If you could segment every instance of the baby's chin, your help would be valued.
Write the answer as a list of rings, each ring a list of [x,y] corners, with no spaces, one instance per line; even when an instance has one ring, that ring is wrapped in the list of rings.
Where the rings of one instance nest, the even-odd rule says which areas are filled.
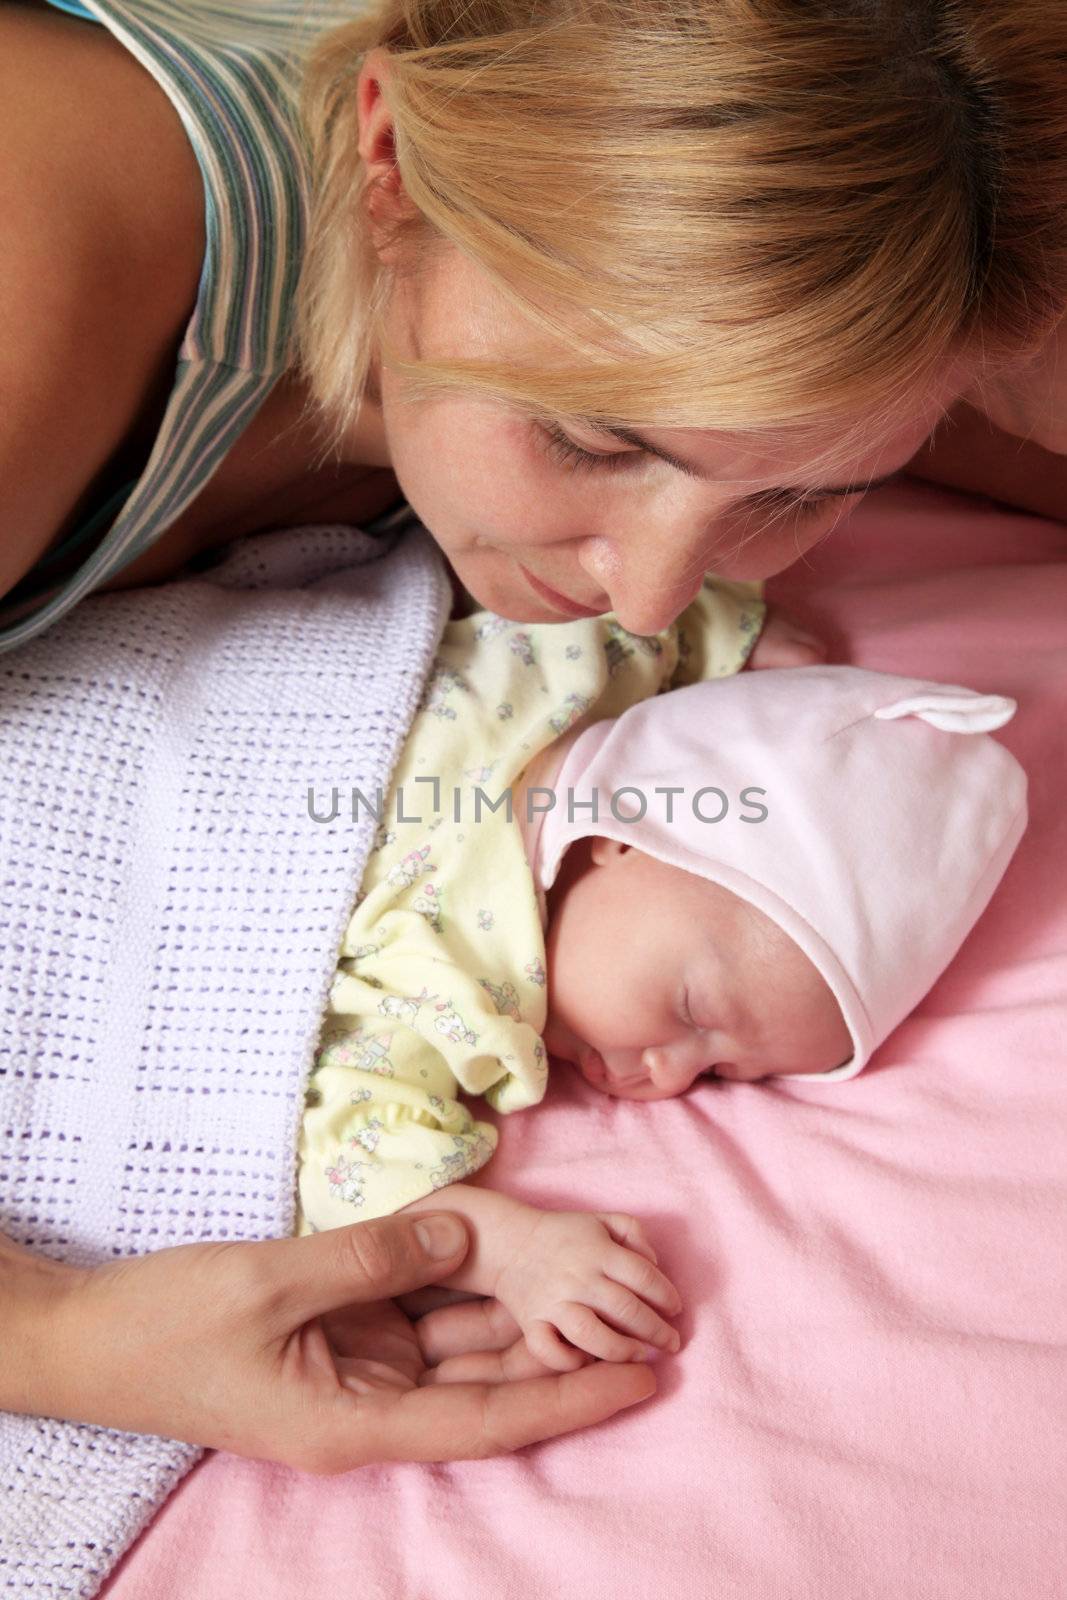
[[[652,1083],[646,1081],[632,1084],[619,1083],[592,1084],[598,1091],[611,1098],[638,1101],[656,1101],[677,1097],[668,1091],[658,1088]]]

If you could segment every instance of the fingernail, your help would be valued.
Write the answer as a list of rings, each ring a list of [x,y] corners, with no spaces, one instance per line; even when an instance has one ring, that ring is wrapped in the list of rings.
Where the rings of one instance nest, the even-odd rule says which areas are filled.
[[[440,1260],[453,1256],[462,1248],[466,1237],[465,1229],[459,1220],[447,1214],[434,1214],[424,1218],[415,1224],[415,1232],[425,1252],[431,1259]]]

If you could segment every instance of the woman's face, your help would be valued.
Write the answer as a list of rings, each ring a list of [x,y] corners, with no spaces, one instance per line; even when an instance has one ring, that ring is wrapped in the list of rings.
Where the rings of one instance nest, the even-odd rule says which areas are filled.
[[[512,620],[549,622],[614,610],[624,627],[641,635],[664,629],[694,597],[706,571],[737,579],[765,578],[781,571],[828,534],[873,483],[907,464],[965,382],[947,382],[907,426],[856,460],[849,471],[822,477],[812,464],[835,441],[832,433],[763,453],[737,435],[691,430],[645,430],[647,443],[676,455],[692,469],[690,473],[633,444],[586,427],[569,432],[569,444],[553,442],[541,424],[515,415],[506,405],[449,393],[411,402],[400,379],[375,356],[366,403],[344,453],[392,467],[407,500],[445,552],[462,582],[480,604]],[[448,247],[420,281],[398,276],[389,310],[388,337],[407,358],[535,359],[547,347],[475,264]],[[597,456],[592,463],[565,459],[571,449]]]

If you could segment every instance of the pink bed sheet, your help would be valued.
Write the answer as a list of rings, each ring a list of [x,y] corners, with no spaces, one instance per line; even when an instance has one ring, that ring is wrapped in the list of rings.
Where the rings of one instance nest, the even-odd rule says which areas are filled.
[[[856,1080],[838,1085],[702,1083],[684,1098],[651,1106],[606,1101],[561,1066],[541,1109],[506,1119],[492,1183],[543,1206],[630,1209],[646,1220],[664,1266],[685,1297],[682,1353],[658,1361],[659,1393],[600,1427],[483,1463],[374,1467],[329,1480],[219,1454],[208,1455],[171,1498],[104,1587],[108,1600],[188,1600],[245,1593],[272,1600],[341,1594],[385,1600],[644,1596],[848,1600],[1061,1600],[1067,1590],[1067,529],[938,491],[902,484],[878,494],[819,550],[768,586],[768,595],[827,631],[838,659],[1015,695],[1021,711],[999,735],[1030,772],[1031,826],[989,910],[941,981]]]

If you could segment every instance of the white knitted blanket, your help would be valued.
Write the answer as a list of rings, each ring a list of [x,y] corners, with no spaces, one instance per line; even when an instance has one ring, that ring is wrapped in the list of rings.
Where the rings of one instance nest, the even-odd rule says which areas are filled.
[[[305,1085],[337,953],[375,828],[368,808],[342,805],[333,823],[311,820],[307,790],[316,789],[318,815],[329,815],[330,789],[386,790],[449,611],[449,579],[436,547],[411,517],[383,541],[346,528],[309,529],[245,539],[209,574],[154,589],[90,597],[52,630],[0,659],[0,1007],[0,1229],[37,1252],[83,1265],[198,1240],[284,1236],[293,1230],[297,1136]],[[64,1422],[0,1414],[0,1595],[90,1596],[201,1452],[183,1443]]]

